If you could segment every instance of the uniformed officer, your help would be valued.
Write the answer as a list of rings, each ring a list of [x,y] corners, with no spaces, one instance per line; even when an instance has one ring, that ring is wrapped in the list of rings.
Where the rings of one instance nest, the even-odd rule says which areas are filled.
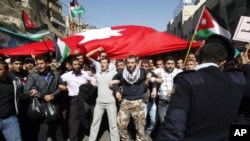
[[[205,44],[200,51],[199,60],[201,64],[195,67],[194,71],[183,72],[175,77],[174,84],[174,88],[168,111],[164,121],[159,130],[156,141],[214,141],[228,140],[229,136],[229,127],[235,120],[242,97],[249,92],[249,82],[241,73],[237,71],[223,72],[221,69],[227,60],[233,59],[235,51],[231,41],[219,35],[212,35],[206,40]],[[248,69],[250,65],[247,65]]]

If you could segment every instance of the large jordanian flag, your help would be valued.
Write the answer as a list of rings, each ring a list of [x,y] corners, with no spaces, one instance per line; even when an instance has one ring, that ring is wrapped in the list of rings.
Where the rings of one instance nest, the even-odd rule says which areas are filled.
[[[213,34],[218,34],[226,37],[230,39],[231,37],[231,35],[228,29],[228,27],[224,19],[219,16],[215,14],[209,9],[206,7],[204,7],[204,8],[199,21],[198,23],[197,30],[197,35],[203,38],[206,38]]]

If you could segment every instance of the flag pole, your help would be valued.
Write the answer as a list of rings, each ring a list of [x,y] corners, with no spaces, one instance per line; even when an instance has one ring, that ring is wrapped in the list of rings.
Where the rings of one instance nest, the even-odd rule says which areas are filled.
[[[190,42],[186,55],[184,61],[184,65],[185,65],[189,54],[193,43],[194,39],[196,35],[197,29],[201,19],[203,13],[205,8],[205,7],[204,5],[201,13],[201,14],[199,18],[198,23],[196,26],[195,30]]]
[[[74,35],[74,29],[73,22],[71,12],[70,6],[71,7],[69,2],[69,15],[70,25],[71,35]]]
[[[197,32],[195,32],[192,37],[191,41],[190,41],[188,49],[184,60],[184,66],[186,64],[187,58],[189,54],[194,40],[196,33]]]
[[[71,13],[71,8],[70,10],[71,6],[70,4],[72,3],[69,3],[69,12],[70,22],[71,36],[75,35],[74,34],[74,27]],[[75,37],[73,37],[73,42],[75,45]],[[74,2],[73,0],[72,2]]]

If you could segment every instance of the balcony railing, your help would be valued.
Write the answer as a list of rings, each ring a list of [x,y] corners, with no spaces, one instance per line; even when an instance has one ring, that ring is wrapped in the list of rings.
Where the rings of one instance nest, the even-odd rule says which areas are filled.
[[[58,20],[58,19],[54,17],[50,17],[50,21],[62,26],[65,27],[65,23],[63,23],[63,22]]]
[[[40,0],[40,3],[44,5],[45,6],[47,6],[47,0]]]
[[[62,7],[59,7],[54,4],[50,2],[49,4],[49,8],[54,12],[60,14],[62,13]]]

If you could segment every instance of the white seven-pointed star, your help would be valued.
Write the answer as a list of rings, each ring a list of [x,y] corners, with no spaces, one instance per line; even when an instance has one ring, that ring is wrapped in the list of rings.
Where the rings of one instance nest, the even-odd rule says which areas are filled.
[[[207,20],[204,18],[202,18],[201,21],[201,23],[203,26],[207,24]]]
[[[77,35],[85,37],[83,38],[84,39],[80,41],[79,44],[82,44],[87,42],[90,41],[98,39],[103,39],[110,38],[112,36],[122,36],[122,34],[118,32],[125,30],[126,29],[112,30],[109,26],[108,28],[104,28],[98,29],[88,30],[88,31],[76,34]]]

